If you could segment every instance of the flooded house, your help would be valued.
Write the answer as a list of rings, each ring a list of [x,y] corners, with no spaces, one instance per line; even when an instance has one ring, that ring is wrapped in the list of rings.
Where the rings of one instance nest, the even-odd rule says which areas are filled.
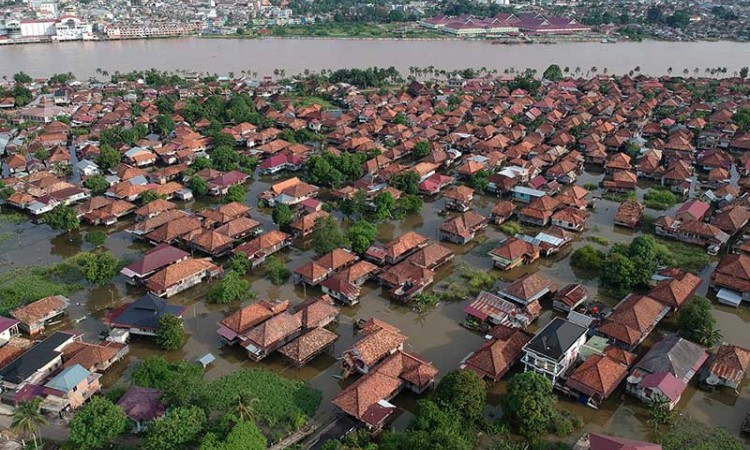
[[[167,266],[150,276],[146,281],[145,285],[151,294],[161,297],[170,297],[210,279],[220,276],[223,272],[223,268],[214,264],[210,258],[188,258]]]
[[[395,352],[403,350],[403,346],[407,339],[398,329],[389,324],[377,319],[370,319],[359,329],[363,337],[342,354],[342,371],[345,377],[355,373],[368,374],[376,365]]]
[[[26,333],[33,336],[44,332],[46,326],[58,320],[64,315],[66,310],[70,305],[70,300],[63,296],[58,295],[43,298],[16,309],[10,311],[10,315],[15,319],[19,321],[18,325],[21,330]]]
[[[596,354],[586,358],[582,364],[575,368],[565,382],[565,387],[569,393],[576,397],[580,403],[596,408],[613,393],[616,388],[624,381],[628,374],[628,366],[605,355]]]
[[[498,292],[500,297],[511,301],[522,306],[526,306],[533,302],[540,301],[543,297],[554,294],[558,289],[558,285],[551,280],[537,273],[534,273],[518,279]]]
[[[708,357],[703,347],[681,338],[675,336],[665,338],[653,346],[649,351],[635,366],[627,379],[626,392],[647,403],[662,398],[666,399],[669,409],[674,409],[691,379],[698,373]]]
[[[524,354],[521,361],[524,365],[524,371],[534,371],[550,379],[553,385],[557,384],[560,380],[575,363],[578,357],[579,351],[586,341],[588,329],[561,318],[556,317],[537,333],[523,348]]]
[[[660,321],[666,317],[670,310],[668,306],[649,297],[635,294],[630,294],[617,304],[598,329],[597,333],[609,339],[612,344],[625,350],[632,351],[645,340],[648,335],[652,332]]]
[[[445,200],[445,206],[446,210],[451,210],[461,212],[467,212],[471,207],[471,203],[474,197],[474,189],[461,185],[459,185],[447,190],[443,193],[443,197]]]
[[[717,290],[717,299],[720,303],[736,307],[744,301],[750,302],[750,256],[742,254],[729,254],[722,257],[711,276],[710,285],[712,288]]]
[[[494,326],[500,325],[512,328],[525,328],[538,318],[542,309],[538,300],[529,302],[526,306],[521,306],[509,300],[504,299],[494,294],[482,290],[463,310],[467,317],[464,324],[472,328],[477,328],[484,330]]]
[[[160,319],[167,315],[172,315],[176,317],[181,318],[187,308],[184,306],[168,304],[166,300],[148,293],[133,302],[124,304],[107,312],[103,320],[109,329],[121,329],[126,330],[129,334],[149,336],[156,336],[156,331],[158,328]]]
[[[264,262],[267,257],[272,255],[277,252],[290,245],[292,240],[290,235],[277,230],[271,230],[245,243],[240,245],[233,250],[233,254],[244,254],[251,262],[251,266],[256,267]]]
[[[639,226],[645,210],[645,206],[636,200],[627,200],[619,205],[615,215],[614,221],[615,225],[634,229]]]
[[[489,256],[493,259],[494,266],[503,270],[509,270],[524,264],[530,264],[537,260],[540,256],[540,251],[539,247],[533,244],[517,238],[511,237],[500,243],[500,245],[489,252]]]
[[[426,246],[430,243],[430,239],[413,231],[409,231],[383,245],[375,243],[365,252],[365,258],[376,264],[382,265],[385,264],[394,265],[400,262],[413,253]]]
[[[320,283],[321,288],[324,293],[329,295],[336,300],[347,305],[356,305],[359,301],[360,294],[362,285],[367,281],[373,278],[380,270],[377,266],[367,261],[357,261],[352,265],[342,270],[332,277],[327,279]]]
[[[709,362],[703,381],[709,386],[729,387],[737,391],[744,379],[750,367],[750,350],[736,345],[728,344],[722,344],[710,358]]]
[[[484,229],[488,223],[488,219],[482,215],[469,211],[453,217],[445,221],[440,225],[439,232],[439,239],[449,241],[463,246],[473,240],[477,233]]]
[[[279,300],[274,301],[263,300],[246,305],[243,307],[221,320],[217,332],[220,335],[223,342],[229,345],[233,345],[244,342],[247,339],[245,335],[251,329],[263,322],[273,317],[286,311],[290,306],[288,300],[281,301]]]
[[[157,389],[135,386],[131,386],[116,403],[123,411],[132,424],[135,432],[138,433],[146,429],[147,424],[155,419],[164,415],[166,411],[166,407],[161,399],[162,395],[161,391]]]
[[[523,354],[523,348],[534,336],[518,328],[512,328],[501,325],[497,325],[490,330],[486,340],[479,349],[469,354],[462,362],[460,369],[473,371],[483,378],[493,382],[499,381],[515,364],[519,362]]]
[[[143,283],[145,279],[166,266],[185,260],[189,257],[189,253],[168,244],[160,244],[144,253],[143,257],[123,268],[120,272],[126,279],[129,284],[134,284]]]

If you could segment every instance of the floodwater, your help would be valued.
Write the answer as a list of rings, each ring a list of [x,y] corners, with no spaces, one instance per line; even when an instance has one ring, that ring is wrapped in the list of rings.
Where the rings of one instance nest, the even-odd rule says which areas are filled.
[[[697,67],[702,75],[706,68],[726,67],[729,75],[738,70],[750,60],[750,45],[736,42],[670,42],[652,41],[605,44],[597,42],[562,42],[555,44],[511,45],[494,45],[487,41],[453,40],[266,39],[211,39],[187,38],[94,42],[71,42],[51,44],[0,46],[0,74],[9,76],[22,70],[34,76],[48,76],[56,73],[71,72],[83,79],[97,75],[96,69],[125,72],[150,68],[173,71],[182,70],[224,74],[232,71],[239,75],[243,71],[270,76],[275,69],[284,69],[287,75],[301,73],[306,69],[313,70],[394,66],[407,76],[409,67],[434,67],[448,70],[485,67],[496,70],[533,68],[542,71],[553,62],[572,71],[579,67],[583,76],[594,66],[601,73],[625,74],[639,65],[643,74],[662,75],[671,67],[675,76],[687,68],[691,74]]]
[[[292,377],[305,380],[323,392],[323,402],[315,420],[326,421],[334,416],[330,401],[346,383],[335,377],[339,374],[338,356],[356,340],[354,325],[357,319],[375,317],[393,324],[409,337],[405,348],[432,360],[442,375],[457,368],[462,359],[482,344],[482,335],[459,326],[463,318],[463,302],[442,303],[429,311],[418,313],[386,299],[379,286],[372,282],[365,286],[360,305],[342,308],[340,321],[333,329],[341,336],[332,353],[321,355],[304,368],[298,369],[291,366],[279,355],[273,355],[258,363],[249,362],[239,347],[222,347],[216,331],[216,323],[238,306],[208,305],[202,299],[207,285],[201,285],[173,297],[171,301],[189,306],[185,316],[185,325],[188,338],[182,349],[165,355],[170,360],[194,360],[209,351],[218,358],[206,371],[206,378],[213,379],[240,368],[261,367]],[[18,225],[0,221],[0,272],[19,266],[54,263],[92,247],[81,239],[86,231],[57,234],[44,225],[34,225],[29,222]],[[594,298],[612,305],[617,301],[599,294],[595,279],[574,272],[568,261],[572,250],[588,243],[606,249],[586,239],[592,236],[604,237],[611,243],[629,242],[638,232],[613,228],[613,217],[618,203],[598,198],[587,228],[572,246],[554,257],[541,259],[538,263],[502,274],[501,286],[527,273],[537,270],[561,284],[580,282],[586,285]],[[560,405],[584,417],[586,431],[602,431],[635,438],[650,438],[646,408],[619,390],[597,411],[560,396]],[[69,317],[59,328],[75,328],[84,332],[88,339],[95,340],[104,327],[99,320],[107,310],[142,295],[144,290],[127,285],[119,278],[107,286],[87,289],[73,294]],[[738,396],[729,391],[703,392],[693,383],[679,404],[678,409],[714,426],[724,426],[734,435],[738,435],[743,417],[750,408],[750,393],[745,382]],[[456,264],[465,263],[477,270],[491,270],[491,260],[483,253],[487,243],[504,237],[494,226],[489,226],[475,242],[465,246],[445,244],[458,254],[450,265],[438,269],[434,287],[453,275]],[[422,215],[409,216],[401,223],[383,223],[379,225],[379,239],[385,241],[409,230],[414,230],[436,240],[439,223],[445,219],[437,214],[444,204],[442,199],[427,199]],[[745,307],[733,309],[715,305],[714,313],[726,341],[741,344],[750,343],[750,310]],[[294,304],[308,296],[320,294],[319,289],[293,286],[290,282],[278,288],[267,282],[262,267],[247,276],[259,298],[289,298]],[[136,339],[131,342],[131,351],[125,360],[115,365],[102,379],[106,387],[125,382],[135,363],[151,354],[164,354],[148,339]],[[149,246],[132,240],[124,230],[131,222],[125,221],[110,230],[105,246],[118,255],[134,260]],[[270,179],[256,179],[249,186],[246,200],[254,209],[252,216],[271,230],[270,210],[257,210],[257,196],[269,186]],[[291,270],[310,260],[313,254],[304,243],[298,243],[281,254]],[[406,425],[414,410],[417,398],[405,392],[394,401],[405,411],[394,423],[398,427]],[[487,412],[492,418],[501,416],[499,404],[507,383],[502,382],[490,387]],[[477,211],[488,216],[496,198],[481,196],[473,203]],[[671,319],[639,349],[642,355],[656,339],[659,331],[675,329]],[[603,174],[586,171],[578,183],[599,182]],[[553,317],[548,303],[543,315],[533,329],[543,326]],[[197,210],[211,204],[202,200],[184,205],[189,209]],[[701,274],[705,281],[716,261]],[[700,291],[706,295],[707,281]],[[658,216],[658,211],[647,211],[650,215]],[[645,190],[639,188],[640,199]]]

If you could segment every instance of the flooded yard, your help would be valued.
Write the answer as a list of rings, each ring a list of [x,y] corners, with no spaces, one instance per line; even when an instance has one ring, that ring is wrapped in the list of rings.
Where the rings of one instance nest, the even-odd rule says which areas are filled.
[[[356,340],[354,323],[361,318],[377,317],[401,329],[408,338],[406,348],[431,360],[443,375],[457,368],[461,360],[484,342],[481,334],[462,327],[464,302],[442,302],[433,309],[420,313],[388,300],[377,284],[367,282],[359,305],[342,308],[340,321],[332,329],[341,336],[332,353],[321,355],[306,367],[297,370],[276,354],[258,363],[249,362],[241,348],[221,346],[216,323],[238,306],[208,305],[203,299],[207,284],[201,285],[179,294],[169,300],[189,307],[185,314],[186,342],[182,349],[165,355],[170,360],[186,359],[192,361],[210,351],[218,358],[206,370],[206,378],[213,379],[240,368],[258,366],[292,377],[305,380],[324,393],[317,419],[323,421],[335,414],[329,400],[351,381],[336,378],[341,369],[337,357]],[[574,271],[568,262],[572,251],[588,243],[606,252],[607,247],[587,239],[594,236],[605,239],[609,244],[630,242],[640,232],[614,228],[613,219],[618,202],[597,198],[597,192],[593,192],[595,206],[586,229],[573,244],[556,255],[499,275],[499,285],[503,286],[525,274],[538,271],[561,285],[579,281],[588,288],[591,297],[613,306],[618,300],[599,293],[595,275]],[[77,232],[56,234],[49,227],[28,222],[16,224],[6,220],[0,223],[0,272],[30,265],[49,265],[92,248],[83,239],[88,227]],[[649,438],[651,427],[647,422],[647,413],[641,404],[625,396],[620,388],[598,411],[560,396],[561,405],[584,417],[586,431],[599,431],[636,438]],[[72,294],[68,318],[57,327],[63,329],[76,328],[93,341],[106,327],[99,321],[107,310],[139,297],[145,290],[129,286],[119,276],[112,285],[86,289]],[[698,389],[694,382],[679,403],[679,410],[713,426],[723,426],[737,436],[744,416],[750,409],[750,391],[746,380],[738,395],[726,390],[709,393]],[[465,246],[444,243],[457,254],[454,261],[438,270],[432,287],[439,289],[443,281],[456,275],[456,267],[463,263],[475,270],[496,271],[484,249],[505,236],[492,224],[473,242]],[[422,214],[408,217],[402,222],[387,222],[379,225],[379,239],[384,242],[412,229],[437,241],[439,224],[446,218],[438,215],[444,204],[442,199],[426,199]],[[714,314],[725,340],[740,345],[750,343],[750,310],[744,306],[736,310],[714,304]],[[288,283],[280,287],[274,286],[264,278],[264,269],[260,267],[247,276],[259,298],[287,298],[296,304],[307,296],[320,295],[319,289],[305,288]],[[133,339],[127,359],[115,365],[102,379],[106,386],[125,383],[134,364],[149,355],[164,353],[147,339]],[[105,246],[121,258],[134,259],[150,246],[132,238],[124,230],[132,224],[130,219],[108,230]],[[250,185],[246,199],[253,208],[252,217],[262,222],[266,230],[274,228],[268,209],[257,209],[257,198],[269,185],[269,180],[255,180]],[[281,254],[291,271],[309,261],[313,255],[308,245],[299,242]],[[407,393],[398,396],[395,403],[406,411],[395,422],[396,427],[406,425],[418,399]],[[499,405],[505,382],[490,387],[488,415],[501,415]],[[475,211],[488,217],[496,198],[482,195],[474,200]],[[675,327],[673,318],[662,325],[639,350],[640,355],[646,352],[658,333]],[[546,311],[532,329],[541,327],[554,317],[549,303],[544,305]],[[712,258],[712,264],[700,274],[704,281],[699,293],[707,295],[707,281],[716,260]],[[585,173],[578,184],[601,181],[603,174]],[[187,209],[197,210],[211,205],[202,200],[185,205]],[[647,215],[658,216],[660,212],[647,209]],[[645,190],[639,188],[638,195],[641,199]]]

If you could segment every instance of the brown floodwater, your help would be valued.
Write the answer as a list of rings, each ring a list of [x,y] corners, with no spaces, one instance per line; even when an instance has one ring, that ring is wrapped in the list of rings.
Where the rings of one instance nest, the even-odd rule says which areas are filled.
[[[306,69],[313,70],[394,66],[407,76],[409,66],[432,67],[448,70],[485,67],[496,70],[533,68],[542,71],[552,63],[570,67],[572,73],[579,66],[583,75],[595,65],[601,74],[606,67],[609,73],[624,74],[639,66],[644,74],[664,75],[671,66],[674,74],[681,74],[686,67],[692,75],[696,66],[702,75],[705,68],[727,67],[729,75],[738,70],[750,59],[750,46],[736,42],[620,42],[614,45],[595,42],[571,42],[554,44],[514,45],[493,45],[487,41],[455,40],[434,40],[430,41],[345,39],[222,39],[177,38],[167,39],[94,42],[71,42],[52,44],[0,46],[0,75],[11,75],[22,70],[34,76],[49,76],[55,73],[72,72],[82,79],[98,75],[96,69],[125,72],[150,68],[165,70],[183,70],[225,74],[232,71],[239,75],[243,71],[270,76],[275,69],[284,69],[287,75],[302,73]]]
[[[202,299],[208,285],[204,284],[172,297],[171,301],[189,306],[185,315],[186,343],[181,350],[164,354],[149,339],[133,339],[130,354],[103,377],[104,386],[126,383],[133,365],[150,354],[162,354],[170,360],[193,360],[211,351],[217,358],[205,373],[210,380],[241,368],[262,367],[289,377],[302,379],[323,392],[323,402],[316,419],[324,421],[334,416],[330,401],[347,382],[338,379],[339,369],[338,356],[356,340],[354,322],[360,318],[376,317],[399,327],[408,338],[406,349],[432,360],[442,374],[456,369],[460,361],[483,342],[482,335],[459,326],[463,318],[464,302],[442,302],[430,311],[418,313],[400,304],[390,302],[376,283],[370,282],[364,286],[361,303],[356,306],[342,308],[340,321],[333,328],[340,336],[331,354],[321,355],[303,369],[294,368],[278,355],[273,355],[258,363],[250,362],[239,348],[222,346],[216,331],[216,323],[238,306],[208,305]],[[606,238],[610,244],[630,242],[639,232],[613,227],[613,219],[618,203],[598,197],[594,192],[594,207],[586,229],[569,248],[554,256],[502,274],[499,285],[503,286],[525,274],[538,271],[561,284],[580,282],[587,286],[594,298],[612,305],[618,300],[599,294],[596,280],[589,274],[574,271],[569,265],[569,256],[573,249],[589,243],[602,249],[607,248],[586,239],[592,236]],[[0,273],[20,266],[55,263],[92,247],[82,239],[89,227],[70,234],[53,232],[45,225],[0,221]],[[651,429],[644,406],[625,396],[620,389],[596,411],[560,396],[560,405],[583,416],[588,431],[602,431],[635,438],[649,438]],[[106,310],[143,295],[143,289],[127,285],[118,277],[112,284],[83,290],[73,294],[69,317],[59,328],[74,328],[85,333],[93,341],[105,328],[100,321]],[[713,426],[723,426],[737,436],[743,417],[750,408],[750,392],[745,382],[738,396],[729,391],[703,392],[693,382],[677,408]],[[492,270],[491,260],[485,254],[487,247],[504,236],[491,225],[473,242],[465,246],[447,244],[457,255],[453,262],[437,271],[434,287],[457,275],[454,268],[461,262],[477,270]],[[422,214],[408,217],[401,222],[379,223],[379,239],[385,241],[411,229],[436,240],[439,223],[446,219],[437,214],[444,206],[443,199],[426,199]],[[750,310],[746,307],[732,309],[714,304],[714,314],[726,341],[746,345],[750,340]],[[267,282],[262,267],[247,276],[259,298],[289,298],[293,303],[321,292],[316,288],[303,288],[290,283],[277,287]],[[120,257],[136,259],[149,245],[131,239],[124,230],[131,224],[131,218],[109,229],[105,246]],[[251,215],[268,229],[273,227],[269,209],[257,209],[257,196],[269,187],[270,179],[257,179],[249,184],[246,200],[254,209]],[[280,254],[291,270],[313,258],[309,245],[299,242]],[[403,393],[394,402],[404,410],[394,423],[396,427],[406,426],[415,408],[417,397]],[[488,416],[501,416],[500,400],[507,383],[501,382],[489,388]],[[477,211],[488,216],[496,198],[480,195],[473,203]],[[670,319],[638,350],[641,355],[652,345],[660,331],[674,330],[674,319]],[[603,175],[595,172],[585,172],[578,183],[599,182]],[[185,204],[186,209],[197,210],[212,204],[212,198]],[[705,281],[699,293],[706,294],[708,277],[716,263],[713,259],[711,265],[700,274]],[[542,326],[554,316],[547,304],[545,312],[532,329]],[[640,199],[645,191],[645,185],[637,190]],[[661,212],[649,210],[649,214],[656,216]]]

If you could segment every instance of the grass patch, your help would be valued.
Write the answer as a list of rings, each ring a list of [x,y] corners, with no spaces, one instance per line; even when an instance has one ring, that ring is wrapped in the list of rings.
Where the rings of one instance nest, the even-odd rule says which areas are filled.
[[[17,212],[11,211],[2,211],[0,214],[0,222],[15,224],[19,224],[23,223],[29,219],[23,214]]]
[[[324,110],[335,109],[334,105],[327,100],[323,98],[315,96],[304,96],[298,98],[293,101],[294,106],[298,108],[311,106],[316,104],[321,106]]]
[[[655,237],[657,244],[656,250],[660,255],[667,266],[672,267],[676,267],[696,274],[702,271],[710,262],[710,258],[703,248],[675,241],[667,240]]]
[[[609,240],[605,238],[598,236],[590,236],[586,239],[588,240],[605,247],[609,245]]]
[[[472,254],[479,255],[485,255],[491,250],[497,247],[501,241],[498,239],[486,239],[485,241],[480,243],[474,247],[471,251]]]
[[[521,233],[522,229],[521,224],[515,221],[507,221],[499,226],[500,231],[507,235],[512,236]]]
[[[438,294],[439,300],[448,301],[462,301],[475,296],[484,290],[491,290],[498,278],[496,271],[488,271],[474,270],[466,264],[460,264],[456,266],[457,277],[453,276],[440,285],[441,290]]]
[[[670,208],[676,204],[677,200],[676,196],[670,190],[651,188],[644,196],[644,203],[646,207],[658,210],[665,210]]]
[[[67,261],[48,267],[23,267],[5,273],[0,276],[0,315],[7,315],[9,311],[25,304],[45,297],[57,295],[68,295],[84,287],[81,283],[82,275],[78,266]]]

